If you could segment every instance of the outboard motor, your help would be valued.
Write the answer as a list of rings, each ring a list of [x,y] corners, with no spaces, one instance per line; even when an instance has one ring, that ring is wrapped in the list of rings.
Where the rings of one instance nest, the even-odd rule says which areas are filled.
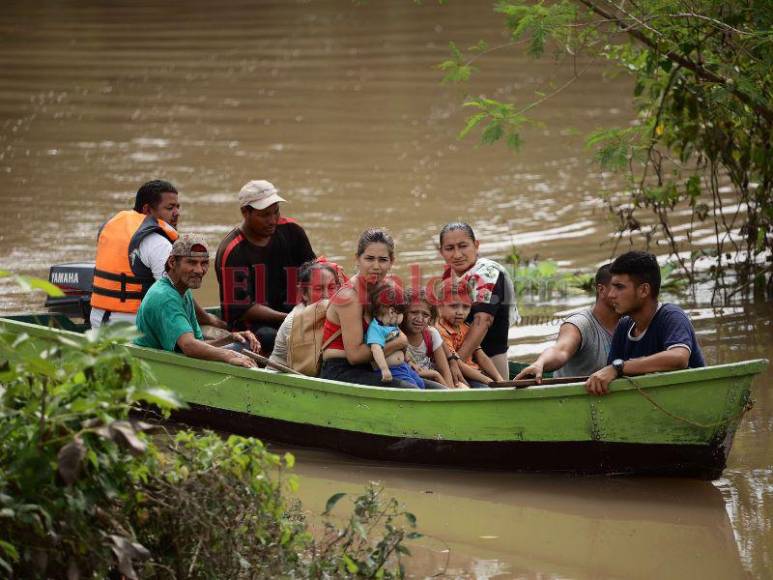
[[[76,262],[51,266],[49,273],[49,282],[58,287],[66,294],[61,297],[48,297],[45,303],[46,308],[53,312],[64,314],[70,317],[81,317],[88,322],[90,313],[90,298],[95,267],[95,262]]]

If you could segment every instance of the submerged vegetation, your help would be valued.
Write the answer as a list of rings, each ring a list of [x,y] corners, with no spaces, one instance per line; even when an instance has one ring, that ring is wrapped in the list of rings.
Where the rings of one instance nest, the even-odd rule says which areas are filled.
[[[530,259],[524,259],[515,247],[510,252],[503,261],[509,265],[517,296],[536,298],[540,300],[552,300],[555,296],[564,297],[572,293],[582,293],[595,294],[595,272],[576,271],[572,272],[561,270],[557,262],[550,260],[541,260],[536,256]],[[678,294],[684,291],[688,285],[687,279],[681,275],[681,271],[677,263],[670,261],[661,266],[661,289],[672,294]]]
[[[131,413],[141,401],[154,404],[163,414],[180,405],[173,393],[155,386],[147,371],[122,345],[130,335],[109,326],[101,333],[89,331],[81,342],[62,337],[42,348],[27,336],[0,336],[0,575],[21,578],[102,578],[117,574],[127,578],[403,577],[402,557],[410,553],[403,542],[419,537],[413,515],[402,510],[395,499],[383,499],[380,488],[372,486],[354,501],[354,512],[342,528],[328,521],[322,538],[312,536],[298,503],[287,499],[299,483],[289,472],[294,462],[293,456],[272,454],[257,439],[185,431],[149,436],[158,426],[139,420]],[[343,495],[336,493],[328,504],[328,512]]]
[[[622,189],[600,194],[617,222],[618,236],[642,236],[647,247],[663,242],[689,282],[694,282],[699,261],[708,263],[716,288],[722,287],[725,273],[738,273],[730,284],[738,287],[767,281],[768,292],[773,292],[773,101],[773,5],[767,1],[653,0],[632,3],[607,0],[561,0],[557,2],[498,0],[494,10],[504,16],[511,41],[494,47],[483,42],[464,50],[452,44],[450,57],[439,65],[447,82],[469,82],[486,54],[524,42],[530,55],[540,57],[550,50],[569,65],[570,76],[559,86],[544,87],[518,105],[481,96],[469,96],[463,105],[473,111],[459,137],[479,128],[482,143],[505,142],[514,150],[522,146],[521,130],[531,121],[529,111],[569,87],[598,58],[605,58],[634,79],[633,99],[637,113],[636,121],[627,127],[598,130],[586,139],[596,161],[605,169],[617,172],[624,180]]]

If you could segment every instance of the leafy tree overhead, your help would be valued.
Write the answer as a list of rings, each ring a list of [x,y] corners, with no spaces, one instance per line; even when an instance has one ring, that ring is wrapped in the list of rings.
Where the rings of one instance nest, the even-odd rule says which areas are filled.
[[[665,243],[692,281],[698,259],[707,256],[717,283],[730,268],[737,270],[736,289],[752,284],[755,274],[773,290],[773,156],[770,143],[773,130],[773,4],[768,0],[560,0],[553,3],[499,0],[493,9],[503,15],[513,41],[524,42],[535,58],[553,50],[573,63],[574,77],[553,91],[516,105],[484,97],[468,98],[464,105],[474,110],[459,137],[479,129],[482,143],[503,141],[514,150],[521,146],[521,129],[530,121],[528,111],[570,85],[583,71],[578,64],[592,57],[605,57],[633,76],[637,122],[627,127],[599,130],[586,139],[602,167],[615,170],[626,179],[625,194],[604,194],[611,211],[617,216],[619,235],[643,235],[647,244]],[[464,51],[452,44],[450,58],[439,65],[447,82],[466,82],[474,78],[475,69],[493,49],[483,42]],[[713,232],[711,244],[694,245],[698,230],[709,224]]]

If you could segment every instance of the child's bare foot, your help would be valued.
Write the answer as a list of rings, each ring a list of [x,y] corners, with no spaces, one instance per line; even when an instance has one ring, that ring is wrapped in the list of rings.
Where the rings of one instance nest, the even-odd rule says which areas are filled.
[[[384,383],[391,383],[393,378],[391,372],[387,370],[383,371],[382,372],[382,376],[381,381]]]

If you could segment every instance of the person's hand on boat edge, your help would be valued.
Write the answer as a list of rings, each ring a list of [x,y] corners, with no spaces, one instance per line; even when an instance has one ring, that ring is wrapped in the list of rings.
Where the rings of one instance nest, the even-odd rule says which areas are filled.
[[[541,363],[536,362],[524,368],[521,372],[516,375],[514,380],[521,380],[526,379],[533,378],[536,384],[538,385],[542,383],[543,371],[544,371],[543,366]]]
[[[617,371],[610,365],[608,365],[592,374],[585,383],[585,389],[589,394],[599,396],[608,394],[608,384],[617,377]]]
[[[244,331],[236,331],[232,333],[232,340],[246,345],[248,349],[255,353],[259,353],[261,348],[261,343],[250,330]]]
[[[232,352],[232,353],[225,362],[232,365],[237,366],[248,368],[257,368],[257,363],[253,360],[242,354],[236,352]]]

